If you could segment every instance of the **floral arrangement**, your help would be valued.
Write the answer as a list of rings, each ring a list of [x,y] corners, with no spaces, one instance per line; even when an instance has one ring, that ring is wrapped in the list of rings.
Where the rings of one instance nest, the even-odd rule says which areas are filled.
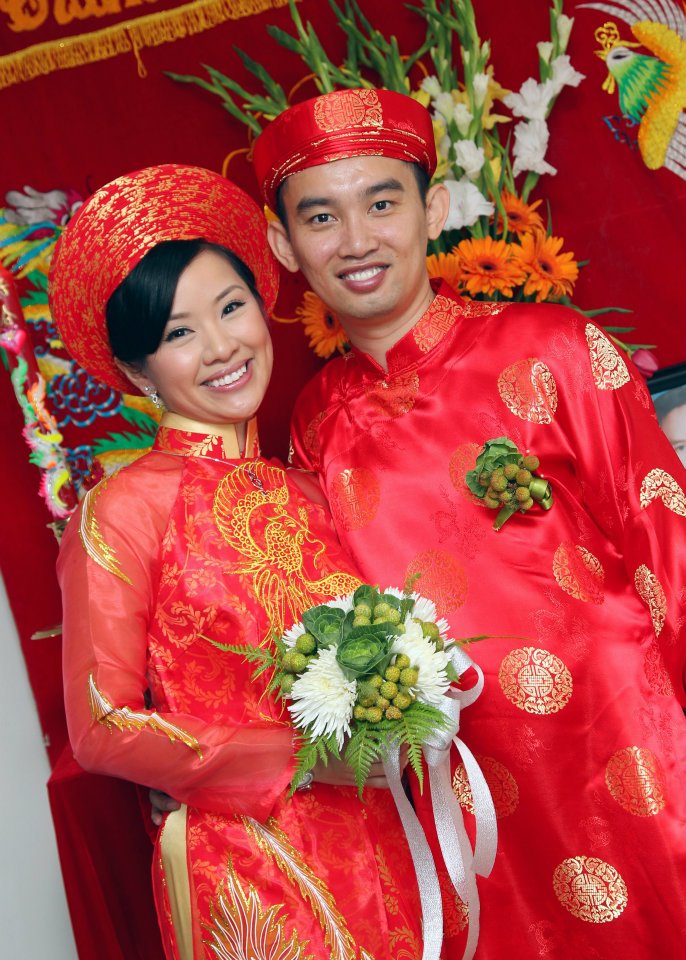
[[[551,484],[536,473],[540,466],[539,458],[528,453],[523,456],[514,443],[505,436],[486,442],[476,461],[475,468],[466,474],[465,481],[470,490],[481,499],[487,508],[500,510],[493,525],[497,532],[507,520],[517,512],[527,513],[537,503],[545,510],[549,510],[553,504]]]
[[[319,760],[326,763],[330,755],[344,759],[353,769],[360,794],[373,762],[386,756],[393,745],[406,745],[409,762],[423,783],[422,746],[432,734],[448,725],[440,708],[450,684],[458,679],[451,661],[451,650],[458,642],[447,638],[448,624],[438,617],[433,602],[412,592],[391,588],[381,592],[372,585],[362,585],[352,594],[307,610],[300,621],[275,640],[273,649],[214,644],[257,664],[254,677],[272,669],[269,691],[288,702],[288,709],[301,738],[292,791]]]
[[[406,5],[425,21],[425,38],[409,56],[401,53],[396,36],[387,37],[371,25],[356,0],[328,1],[347,42],[347,54],[340,65],[331,59],[311,24],[302,21],[294,0],[288,0],[295,36],[271,25],[267,30],[280,45],[301,58],[317,91],[325,93],[335,89],[379,86],[414,96],[432,111],[439,164],[433,182],[444,182],[451,195],[450,214],[441,237],[432,243],[426,263],[431,276],[444,278],[463,296],[480,300],[554,301],[570,305],[579,270],[583,266],[541,215],[542,199],[530,200],[541,176],[557,173],[546,157],[550,136],[547,120],[564,87],[576,87],[585,78],[572,66],[567,50],[574,20],[563,12],[563,0],[550,0],[550,37],[537,43],[539,76],[526,79],[517,92],[507,90],[496,81],[489,40],[480,39],[472,0],[422,0]],[[177,81],[196,84],[220,98],[224,109],[248,127],[252,137],[289,105],[289,96],[261,64],[237,49],[244,66],[263,85],[260,94],[253,93],[213,67],[205,66],[209,78],[170,74]],[[316,354],[324,358],[347,349],[345,333],[336,316],[309,290],[296,313]],[[628,344],[617,338],[633,328],[613,326],[604,328],[618,346],[649,370],[649,344]],[[615,306],[581,312],[590,318],[609,311],[630,312]],[[509,131],[503,143],[500,131]]]

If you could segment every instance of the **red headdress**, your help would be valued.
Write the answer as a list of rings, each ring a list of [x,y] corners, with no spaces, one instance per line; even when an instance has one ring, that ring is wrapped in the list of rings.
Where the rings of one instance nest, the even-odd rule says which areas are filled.
[[[273,309],[278,291],[278,268],[266,240],[266,221],[257,204],[238,187],[216,173],[201,168],[171,164],[147,168],[116,179],[93,194],[70,221],[58,243],[51,266],[49,291],[51,311],[65,345],[78,363],[103,382],[126,393],[139,392],[116,367],[107,334],[105,307],[110,296],[148,251],[163,241],[201,239],[229,248],[251,268],[268,313]]]
[[[381,89],[343,89],[294,105],[272,121],[255,142],[253,157],[256,173],[267,203],[273,211],[277,188],[288,176],[313,166],[356,156],[383,156],[419,164],[431,177],[436,167],[436,154],[432,121],[429,112],[417,101],[406,95]]]

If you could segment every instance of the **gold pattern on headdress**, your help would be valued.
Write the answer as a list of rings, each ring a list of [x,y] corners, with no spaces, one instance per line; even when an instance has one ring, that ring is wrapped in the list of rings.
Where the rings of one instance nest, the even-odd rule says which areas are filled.
[[[88,682],[88,698],[91,716],[97,722],[101,724],[111,731],[114,726],[121,732],[128,730],[150,730],[156,733],[163,733],[173,742],[180,742],[191,749],[202,759],[202,752],[197,739],[187,732],[166,720],[153,711],[149,713],[132,711],[129,707],[116,708],[99,689],[91,673]]]
[[[438,609],[447,614],[456,612],[466,601],[468,589],[468,580],[465,570],[453,555],[444,550],[435,549],[421,552],[411,561],[406,570],[405,579],[412,578],[417,575],[416,588],[419,593],[434,601]]]
[[[357,530],[369,525],[376,515],[380,500],[380,484],[374,472],[367,468],[357,467],[343,470],[333,479],[329,492],[331,510],[337,524],[347,531]]]
[[[336,91],[335,95],[323,95],[314,102],[313,114],[316,125],[325,133],[331,133],[354,126],[363,127],[381,127],[383,123],[383,110],[376,89],[351,89]]]
[[[645,649],[644,662],[644,672],[648,683],[653,690],[661,696],[670,697],[674,697],[674,688],[671,680],[666,668],[660,646],[656,639]]]
[[[325,551],[324,544],[310,533],[307,509],[303,507],[287,509],[291,497],[284,469],[259,461],[243,464],[227,473],[217,486],[214,497],[213,512],[216,525],[222,536],[242,559],[235,564],[233,572],[251,577],[256,598],[267,614],[271,628],[278,636],[284,632],[287,618],[297,617],[319,597],[333,597],[353,591],[360,585],[360,580],[348,573],[334,572],[314,580],[315,570],[306,570],[303,544],[307,545],[305,554],[314,556],[314,568]]]
[[[79,535],[83,546],[89,556],[100,566],[126,583],[131,584],[131,580],[121,569],[116,556],[116,551],[104,541],[95,513],[95,508],[98,497],[105,489],[112,477],[102,480],[84,496],[79,528]]]
[[[396,418],[409,412],[414,406],[419,391],[420,383],[419,376],[416,370],[409,370],[388,377],[382,381],[375,382],[365,388],[365,398],[370,411],[382,417],[389,418]]]
[[[563,709],[572,697],[573,685],[571,673],[561,659],[543,648],[526,647],[513,650],[502,660],[498,675],[499,684],[505,696],[513,705],[530,714],[553,714]]]
[[[308,902],[323,931],[326,944],[330,952],[331,960],[356,960],[357,954],[354,941],[342,915],[336,906],[335,899],[323,881],[314,874],[303,858],[300,852],[290,843],[287,836],[280,828],[276,820],[272,818],[265,825],[249,817],[241,817],[247,832],[263,853],[272,861],[291,883],[296,885],[303,899]]]
[[[306,952],[308,941],[301,941],[295,929],[288,938],[284,929],[287,917],[283,914],[284,904],[274,904],[265,910],[254,886],[250,883],[247,895],[242,887],[233,867],[232,859],[229,855],[226,882],[220,882],[216,901],[209,900],[210,922],[205,926],[206,942],[216,956],[228,958],[240,957],[263,958],[271,960],[314,960],[313,954]]]
[[[656,636],[658,637],[664,625],[667,612],[667,601],[665,592],[656,575],[645,565],[641,565],[635,570],[634,581],[636,589],[640,597],[649,609]]]
[[[686,494],[674,478],[664,470],[657,468],[650,471],[645,477],[641,485],[640,494],[640,507],[645,510],[651,503],[659,499],[667,509],[679,516],[686,517]]]
[[[630,376],[625,362],[616,348],[606,336],[590,322],[585,329],[585,334],[589,350],[592,374],[596,387],[600,390],[613,390],[621,387],[630,381]]]
[[[498,819],[508,816],[516,810],[519,804],[519,788],[511,772],[501,763],[491,757],[480,757],[476,756],[491,794],[493,801],[496,815]],[[473,795],[464,764],[460,762],[454,772],[452,784],[453,791],[460,805],[470,813],[474,813]]]
[[[421,352],[426,353],[435,347],[464,313],[461,303],[438,294],[433,300],[428,309],[412,329],[412,336]]]
[[[615,752],[608,762],[605,773],[605,781],[611,795],[623,808],[631,814],[642,817],[658,815],[666,805],[664,774],[658,759],[650,749],[635,746],[631,746]]]
[[[619,917],[627,905],[628,893],[626,884],[621,876],[613,866],[597,858],[580,855],[576,857],[566,859],[556,867],[553,876],[553,889],[560,903],[576,918],[587,922],[604,923],[612,921]]]
[[[502,371],[498,378],[497,385],[500,397],[511,412],[521,419],[532,423],[549,424],[553,421],[558,405],[558,390],[553,374],[545,363],[535,358],[529,358],[518,361]]]
[[[553,572],[556,581],[563,591],[574,598],[586,602],[597,604],[602,604],[605,598],[604,591],[605,572],[601,563],[590,551],[580,545],[576,545],[571,542],[564,542],[556,550],[553,559]]]

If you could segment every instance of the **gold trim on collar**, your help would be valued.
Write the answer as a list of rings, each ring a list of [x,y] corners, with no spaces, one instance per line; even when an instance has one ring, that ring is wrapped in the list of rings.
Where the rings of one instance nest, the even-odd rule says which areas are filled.
[[[215,437],[221,439],[223,456],[230,460],[240,459],[244,456],[252,456],[251,449],[252,442],[256,436],[256,422],[254,418],[246,423],[246,441],[244,453],[238,440],[237,425],[232,423],[226,424],[212,424],[193,420],[172,412],[164,412],[159,426],[183,432]]]

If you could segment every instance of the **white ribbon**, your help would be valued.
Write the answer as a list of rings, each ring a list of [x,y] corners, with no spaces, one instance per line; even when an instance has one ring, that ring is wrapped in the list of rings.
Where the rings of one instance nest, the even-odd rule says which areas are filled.
[[[400,758],[400,747],[396,744],[391,749],[383,762],[384,769],[405,833],[414,864],[420,898],[422,913],[423,947],[422,960],[439,960],[443,937],[443,924],[441,892],[433,856],[424,832],[412,806],[406,795],[401,781]]]
[[[423,752],[428,768],[436,830],[447,871],[455,890],[467,908],[469,925],[463,960],[473,959],[478,940],[480,905],[475,875],[488,876],[493,866],[497,845],[497,830],[494,806],[488,786],[477,762],[470,750],[458,736],[460,710],[474,702],[483,690],[484,678],[481,670],[461,647],[451,649],[451,660],[458,677],[471,667],[477,672],[477,683],[468,690],[451,688],[444,698],[440,708],[448,721],[446,728],[438,731],[424,744]],[[422,960],[438,960],[442,943],[442,909],[439,883],[432,854],[421,826],[405,794],[400,780],[399,747],[395,745],[384,762],[384,768],[405,832],[415,867],[422,909],[424,946]],[[454,743],[460,755],[472,793],[476,829],[475,846],[473,851],[465,829],[461,808],[452,789],[450,765],[450,746]]]

